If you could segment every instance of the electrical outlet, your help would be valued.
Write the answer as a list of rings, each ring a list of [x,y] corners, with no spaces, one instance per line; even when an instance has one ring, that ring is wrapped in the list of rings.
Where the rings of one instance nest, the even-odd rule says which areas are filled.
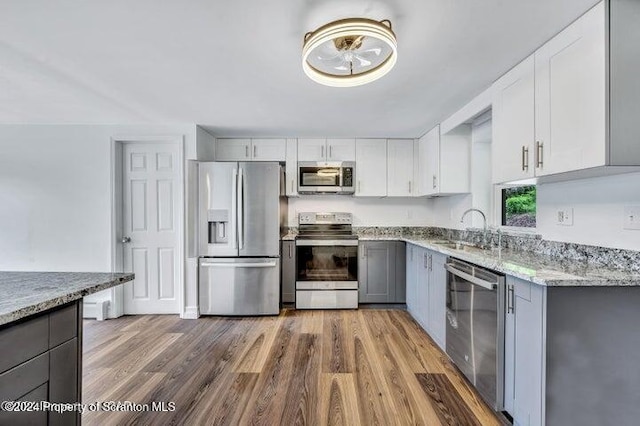
[[[624,216],[623,229],[632,230],[640,230],[640,206],[624,206]]]
[[[567,226],[573,226],[573,208],[563,208],[557,210],[556,224],[558,225]]]

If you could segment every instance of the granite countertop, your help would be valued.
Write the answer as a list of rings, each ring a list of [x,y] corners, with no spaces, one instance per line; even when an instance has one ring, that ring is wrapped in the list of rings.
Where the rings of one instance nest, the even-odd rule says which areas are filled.
[[[472,246],[465,246],[461,251],[436,242],[441,240],[408,238],[404,237],[380,236],[364,236],[359,238],[362,241],[380,241],[399,240],[429,249],[468,262],[542,285],[552,287],[609,286],[640,286],[640,274],[636,272],[605,268],[571,260],[559,260],[540,253],[520,251],[511,249],[493,250],[485,250]]]
[[[90,294],[133,280],[135,274],[129,273],[39,272],[6,272],[0,271],[0,325],[6,324],[78,299]]]

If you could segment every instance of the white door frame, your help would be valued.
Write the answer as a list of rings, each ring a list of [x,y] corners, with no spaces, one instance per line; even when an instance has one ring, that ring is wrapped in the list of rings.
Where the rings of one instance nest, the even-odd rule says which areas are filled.
[[[184,318],[185,282],[184,272],[185,254],[185,206],[184,202],[185,192],[184,153],[184,137],[180,135],[174,136],[169,135],[165,136],[120,136],[111,138],[111,246],[112,272],[121,272],[124,267],[123,245],[120,241],[123,235],[122,229],[123,223],[123,170],[124,164],[123,149],[125,144],[132,143],[165,144],[175,144],[179,146],[178,161],[178,171],[183,183],[178,188],[176,199],[179,206],[177,219],[178,259],[178,314]],[[124,296],[123,285],[110,288],[111,296],[111,303],[109,309],[109,318],[116,318],[124,315]]]

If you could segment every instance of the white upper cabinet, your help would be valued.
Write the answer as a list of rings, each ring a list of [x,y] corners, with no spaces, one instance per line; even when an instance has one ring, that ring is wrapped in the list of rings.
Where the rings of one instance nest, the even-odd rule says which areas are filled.
[[[387,143],[386,139],[356,139],[356,191],[354,195],[364,197],[383,197],[387,195]]]
[[[600,3],[536,51],[535,56],[535,99],[536,173],[539,176],[606,165],[606,135],[605,108],[606,104],[605,47],[605,13],[604,4]]]
[[[297,190],[298,186],[297,150],[297,139],[286,139],[286,165],[285,169],[286,183],[286,195],[289,197],[296,197],[299,195]]]
[[[251,159],[251,139],[217,139],[215,143],[215,157],[216,161],[246,161]]]
[[[298,161],[326,161],[326,139],[310,139],[298,138]]]
[[[417,152],[418,164],[417,193],[414,195],[421,196],[448,195],[469,192],[469,162],[471,138],[470,125],[462,124],[443,135],[440,134],[440,124],[419,139]]]
[[[252,160],[257,161],[286,161],[286,139],[252,139]]]
[[[388,164],[387,196],[412,197],[415,193],[414,174],[414,139],[389,139],[387,142],[387,158]]]
[[[534,59],[533,54],[515,67],[493,84],[493,101],[492,112],[493,126],[492,155],[493,183],[499,183],[529,178],[534,176],[533,153],[535,136],[534,113],[535,109],[534,96],[535,92]]]
[[[628,1],[615,1],[607,9],[604,2],[599,3],[497,81],[492,85],[493,93],[493,183],[500,183],[550,175],[580,176],[573,173],[590,169],[593,174],[607,174],[605,166],[640,166],[640,128],[637,124],[640,101],[640,85],[636,82],[640,71],[640,26],[636,23],[640,12],[640,2]]]
[[[327,139],[327,161],[356,161],[356,146],[355,139],[351,138],[352,139]]]
[[[339,161],[355,161],[355,139],[301,139],[298,139],[298,161],[318,161],[322,162]]]
[[[420,181],[421,195],[431,195],[439,193],[440,177],[440,163],[439,159],[440,155],[440,127],[439,125],[424,135],[420,140],[419,156],[421,166]]]
[[[215,161],[285,161],[286,157],[286,139],[230,139],[224,138],[222,139],[217,139],[215,145]]]

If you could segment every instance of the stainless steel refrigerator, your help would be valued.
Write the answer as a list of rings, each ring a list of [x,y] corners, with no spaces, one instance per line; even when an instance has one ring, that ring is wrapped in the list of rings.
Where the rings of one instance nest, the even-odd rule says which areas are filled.
[[[284,191],[284,174],[280,164],[273,162],[204,162],[199,164],[199,308],[202,315],[278,315],[280,307],[280,239],[286,225],[287,207]]]

